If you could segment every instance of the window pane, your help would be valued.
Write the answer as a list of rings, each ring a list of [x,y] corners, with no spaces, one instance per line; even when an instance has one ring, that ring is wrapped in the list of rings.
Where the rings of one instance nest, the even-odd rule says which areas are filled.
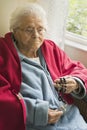
[[[84,36],[86,36],[87,38],[87,0],[69,0],[69,13],[67,21],[67,30],[74,33]]]

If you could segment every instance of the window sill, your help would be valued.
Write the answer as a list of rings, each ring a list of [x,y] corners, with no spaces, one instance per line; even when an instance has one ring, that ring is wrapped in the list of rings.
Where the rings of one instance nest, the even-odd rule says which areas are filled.
[[[65,45],[66,45],[79,49],[86,51],[87,51],[87,38],[76,34],[70,32],[66,32],[65,39]]]

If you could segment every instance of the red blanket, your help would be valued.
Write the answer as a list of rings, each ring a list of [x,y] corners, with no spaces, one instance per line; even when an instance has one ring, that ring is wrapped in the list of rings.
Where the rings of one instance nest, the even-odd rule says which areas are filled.
[[[55,80],[55,79],[63,76],[67,76],[65,75],[69,76],[72,75],[70,76],[75,76],[81,79],[85,85],[85,86],[87,90],[87,69],[79,62],[73,61],[67,56],[63,50],[62,50],[55,44],[51,41],[49,40],[45,40],[44,43],[41,48],[46,62],[47,64],[47,66],[53,80]],[[70,96],[72,95],[66,94],[65,93],[64,97],[66,101],[70,104],[73,102],[73,98]]]
[[[23,100],[18,98],[17,95],[20,90],[21,78],[21,70],[19,58],[13,44],[12,43],[11,37],[11,33],[7,34],[6,34],[5,38],[0,38],[0,130],[25,130],[25,126],[24,119],[25,109],[24,105]]]

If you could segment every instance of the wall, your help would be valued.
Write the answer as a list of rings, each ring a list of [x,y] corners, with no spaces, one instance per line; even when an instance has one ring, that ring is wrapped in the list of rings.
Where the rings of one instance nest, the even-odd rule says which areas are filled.
[[[2,36],[7,32],[9,31],[9,22],[10,16],[14,9],[21,4],[28,1],[30,2],[34,1],[33,2],[36,0],[0,0],[0,36]]]
[[[65,52],[69,55],[67,56],[70,56],[72,59],[80,61],[81,62],[87,67],[87,51],[78,47],[77,49],[76,47],[65,44],[65,50],[64,48]]]
[[[0,36],[4,35],[5,32],[9,31],[8,27],[9,29],[9,22],[10,14],[12,11],[13,10],[17,7],[18,3],[18,1],[16,0],[0,0]]]

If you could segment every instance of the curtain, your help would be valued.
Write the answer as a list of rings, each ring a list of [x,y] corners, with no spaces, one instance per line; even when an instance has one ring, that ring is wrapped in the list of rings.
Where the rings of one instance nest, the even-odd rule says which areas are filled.
[[[66,29],[66,22],[68,11],[68,0],[36,0],[36,2],[40,4],[46,11],[47,12],[48,26],[48,31],[47,38],[51,39],[52,40],[56,43],[63,49],[64,47],[65,29]]]

